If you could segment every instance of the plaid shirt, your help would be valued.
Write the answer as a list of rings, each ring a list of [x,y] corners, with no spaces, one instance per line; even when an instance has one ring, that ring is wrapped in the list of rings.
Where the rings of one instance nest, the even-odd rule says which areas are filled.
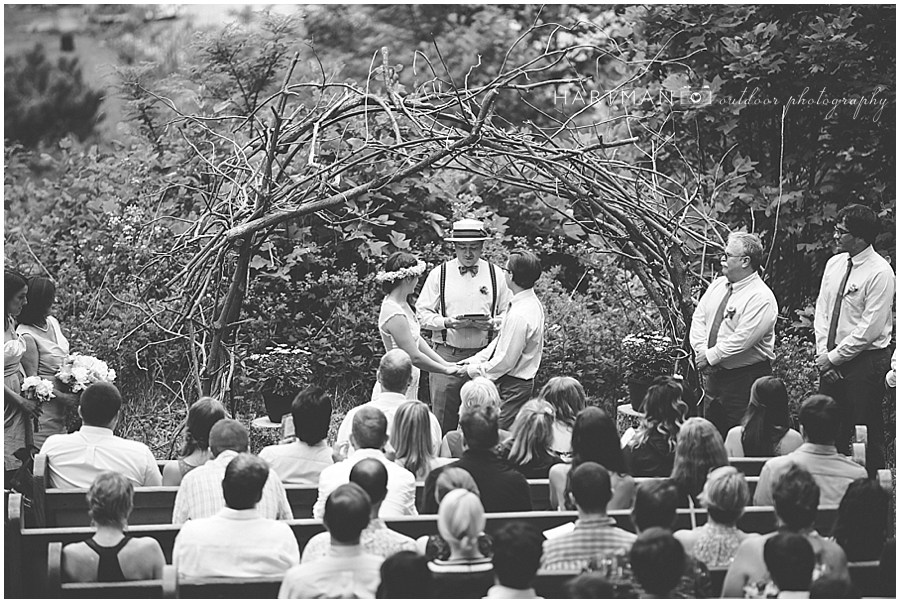
[[[417,552],[416,541],[407,536],[388,528],[383,520],[376,518],[370,520],[367,527],[360,534],[360,545],[363,552],[385,558],[404,550]],[[303,550],[301,564],[325,557],[330,553],[331,541],[329,532],[314,535],[307,543]]]
[[[227,466],[238,453],[230,449],[222,452],[215,458],[185,475],[176,495],[172,523],[180,524],[190,519],[197,519],[215,516],[225,505],[222,484]],[[270,519],[293,519],[292,512],[283,486],[277,474],[270,469],[269,477],[266,481],[261,499],[256,508],[262,517]]]
[[[578,518],[572,532],[544,542],[541,569],[552,570],[579,571],[587,566],[592,559],[614,555],[623,549],[627,551],[636,539],[636,535],[616,527],[614,519],[607,517]]]

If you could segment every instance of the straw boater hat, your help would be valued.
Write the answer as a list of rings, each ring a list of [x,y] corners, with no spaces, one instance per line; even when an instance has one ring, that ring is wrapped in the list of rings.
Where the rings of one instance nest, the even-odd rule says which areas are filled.
[[[473,242],[486,241],[490,238],[483,222],[473,219],[463,219],[453,223],[450,235],[443,240],[449,242]]]

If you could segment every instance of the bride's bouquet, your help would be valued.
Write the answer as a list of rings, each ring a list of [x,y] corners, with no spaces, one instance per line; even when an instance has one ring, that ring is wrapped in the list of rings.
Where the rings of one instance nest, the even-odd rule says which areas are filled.
[[[53,392],[53,381],[36,376],[25,377],[21,385],[21,392],[27,398],[38,402],[39,407],[56,395]],[[35,416],[33,419],[34,428],[37,432],[39,428],[39,421]]]
[[[107,363],[92,356],[77,353],[69,355],[55,376],[74,393],[82,391],[92,384],[100,381],[115,382],[116,372],[108,367]]]

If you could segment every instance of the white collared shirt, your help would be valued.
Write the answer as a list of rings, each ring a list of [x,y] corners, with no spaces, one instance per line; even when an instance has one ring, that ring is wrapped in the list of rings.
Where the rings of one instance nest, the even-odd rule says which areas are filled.
[[[890,344],[892,328],[892,305],[895,292],[895,275],[889,263],[870,246],[852,258],[852,268],[846,286],[837,327],[836,346],[828,355],[830,362],[836,366],[855,358],[862,351],[887,348]],[[849,254],[845,252],[833,256],[826,264],[816,305],[814,323],[817,355],[825,353],[833,308],[838,288],[846,272]]]
[[[350,442],[353,418],[360,408],[366,407],[375,408],[383,412],[387,420],[387,433],[389,437],[392,432],[392,427],[396,410],[409,400],[405,393],[399,393],[382,391],[369,402],[354,408],[350,409],[340,425],[335,442],[335,449],[341,453],[348,455],[355,450]],[[439,453],[442,436],[440,424],[434,414],[429,411],[433,451],[436,457]]]
[[[222,484],[227,466],[239,453],[232,450],[224,450],[215,458],[185,475],[176,495],[173,511],[172,524],[178,524],[194,519],[208,518],[216,514],[225,507]],[[269,519],[294,519],[283,485],[277,474],[271,469],[264,487],[261,500],[256,507],[262,517]]]
[[[498,584],[496,584],[488,590],[487,595],[482,599],[543,599],[538,596],[533,588],[525,589],[517,589]]]
[[[374,599],[381,580],[380,573],[383,558],[363,552],[361,545],[340,545],[332,544],[326,556],[294,567],[285,576],[278,594],[278,599]]]
[[[359,461],[368,458],[376,459],[384,464],[388,475],[387,494],[379,512],[379,517],[384,518],[408,515],[418,515],[415,504],[415,477],[411,472],[388,460],[381,450],[371,449],[362,449],[353,451],[348,458],[329,467],[322,471],[319,480],[318,497],[313,509],[313,516],[317,519],[323,519],[326,499],[338,486],[348,483],[351,469]]]
[[[225,507],[211,517],[189,521],[183,525],[176,536],[173,552],[173,564],[181,577],[227,577],[246,578],[282,575],[300,562],[299,546],[290,526],[281,522],[261,517],[256,509],[236,510]]]
[[[283,483],[314,485],[318,483],[319,476],[324,468],[333,464],[332,453],[332,448],[323,440],[312,446],[298,439],[289,443],[266,446],[260,452],[259,457],[267,462],[272,470],[276,472]]]
[[[690,332],[690,343],[697,356],[704,354],[711,366],[720,365],[727,370],[751,365],[766,360],[774,360],[775,324],[778,312],[777,300],[772,292],[756,272],[733,284],[732,291],[718,334],[716,345],[708,349],[709,330],[712,326],[719,306],[727,291],[728,279],[722,275],[713,282],[701,298],[694,312]]]
[[[120,473],[136,486],[160,486],[162,481],[157,462],[149,448],[142,443],[124,439],[114,435],[110,428],[83,425],[79,431],[69,434],[58,434],[50,436],[43,444],[41,452],[47,456],[50,484],[56,488],[69,489],[90,487],[95,477],[103,471],[114,471]]]
[[[494,381],[505,375],[525,380],[534,378],[539,368],[542,356],[545,311],[533,288],[522,291],[513,296],[510,307],[502,325],[499,336],[486,348],[473,356],[467,368],[470,377],[484,376]]]

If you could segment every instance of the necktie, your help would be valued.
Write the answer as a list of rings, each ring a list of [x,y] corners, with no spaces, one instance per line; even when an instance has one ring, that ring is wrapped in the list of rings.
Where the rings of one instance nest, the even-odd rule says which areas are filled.
[[[724,317],[725,310],[733,291],[733,285],[729,282],[727,285],[727,290],[725,295],[717,309],[715,316],[708,335],[708,348],[713,348],[716,344],[719,330]]]
[[[852,269],[852,258],[848,258],[847,268],[835,297],[834,305],[832,311],[827,341],[827,351],[833,350],[836,346],[836,340],[838,324],[844,292]]]
[[[465,266],[459,265],[459,271],[460,275],[464,275],[468,272],[471,272],[472,276],[476,276],[478,272],[478,265],[469,266]]]

